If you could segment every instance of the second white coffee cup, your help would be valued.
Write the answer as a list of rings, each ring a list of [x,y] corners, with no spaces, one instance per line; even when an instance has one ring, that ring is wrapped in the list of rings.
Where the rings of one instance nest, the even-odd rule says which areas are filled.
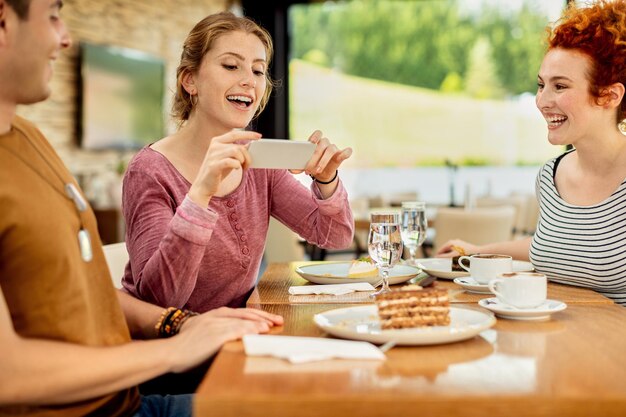
[[[493,254],[476,254],[469,256],[461,256],[458,261],[459,265],[464,269],[469,272],[472,278],[479,284],[486,284],[491,280],[496,278],[498,274],[504,273],[512,271],[512,257],[507,255]],[[469,261],[469,267],[464,264],[465,260]]]
[[[495,279],[489,282],[489,288],[497,297],[501,303],[507,304],[521,309],[538,307],[546,301],[547,295],[547,279],[545,275],[531,272],[518,272],[514,273],[507,273],[501,274]]]

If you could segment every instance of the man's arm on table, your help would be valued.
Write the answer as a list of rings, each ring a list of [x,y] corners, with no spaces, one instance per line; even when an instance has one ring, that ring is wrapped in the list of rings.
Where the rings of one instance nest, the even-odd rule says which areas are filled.
[[[143,301],[136,298],[122,290],[118,290],[118,298],[133,338],[148,339],[157,337],[155,326],[164,310],[164,308]],[[265,324],[269,327],[283,324],[283,318],[280,316],[256,309],[246,308],[234,309],[223,307],[208,312],[198,316],[194,316],[185,321],[181,329],[181,333],[185,331],[187,327],[191,327],[204,322],[209,319],[216,318],[230,318],[243,319]]]
[[[0,288],[0,372],[3,382],[0,386],[0,405],[13,404],[60,404],[78,401],[103,395],[130,387],[167,372],[181,372],[201,363],[215,353],[224,342],[241,338],[244,334],[264,332],[269,328],[265,317],[251,313],[239,314],[245,318],[253,317],[258,319],[241,320],[234,312],[223,316],[207,313],[188,320],[180,334],[171,338],[146,341],[136,341],[112,347],[90,347],[65,342],[21,337],[15,332],[5,299]],[[135,316],[132,326],[136,329],[148,327],[138,323],[137,317],[145,317],[145,324],[154,316],[158,318],[161,308],[148,305],[135,304],[130,300]],[[128,304],[124,310],[128,311]]]

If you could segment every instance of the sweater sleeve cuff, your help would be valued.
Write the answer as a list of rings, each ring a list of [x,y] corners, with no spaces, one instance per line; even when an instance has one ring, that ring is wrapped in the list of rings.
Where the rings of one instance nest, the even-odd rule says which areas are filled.
[[[333,194],[328,198],[324,200],[315,181],[311,182],[311,190],[314,196],[314,198],[319,207],[321,213],[325,215],[334,215],[344,212],[348,199],[347,192],[340,178],[339,182]]]
[[[207,245],[211,237],[212,232],[218,219],[218,214],[209,208],[203,208],[196,204],[187,195],[177,210],[172,220],[172,231],[182,238],[200,245]]]

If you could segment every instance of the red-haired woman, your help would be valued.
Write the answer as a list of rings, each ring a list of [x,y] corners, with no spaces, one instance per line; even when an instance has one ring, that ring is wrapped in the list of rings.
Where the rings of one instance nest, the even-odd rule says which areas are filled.
[[[626,79],[626,0],[600,1],[589,7],[571,6],[550,33],[548,49],[538,73],[537,107],[547,122],[549,143],[556,145],[571,145],[575,148],[547,162],[538,173],[536,186],[540,209],[540,217],[534,237],[523,240],[477,246],[456,240],[447,243],[438,250],[441,256],[451,256],[455,253],[450,246],[457,245],[472,253],[505,253],[520,259],[529,259],[537,271],[546,274],[551,281],[590,288],[599,292],[621,304],[626,305],[626,254],[623,243],[626,233],[626,138],[625,104],[624,99]]]

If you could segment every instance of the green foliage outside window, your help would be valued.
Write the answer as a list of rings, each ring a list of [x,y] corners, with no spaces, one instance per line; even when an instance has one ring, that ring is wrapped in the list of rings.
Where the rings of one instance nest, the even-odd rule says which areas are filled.
[[[290,10],[291,27],[299,33],[291,47],[293,58],[336,69],[348,74],[448,92],[462,91],[476,98],[497,98],[536,91],[536,74],[544,52],[546,17],[525,4],[513,14],[486,4],[479,14],[469,13],[460,7],[463,0],[421,1],[398,1],[362,0],[342,3],[326,3],[318,5],[295,6]]]

